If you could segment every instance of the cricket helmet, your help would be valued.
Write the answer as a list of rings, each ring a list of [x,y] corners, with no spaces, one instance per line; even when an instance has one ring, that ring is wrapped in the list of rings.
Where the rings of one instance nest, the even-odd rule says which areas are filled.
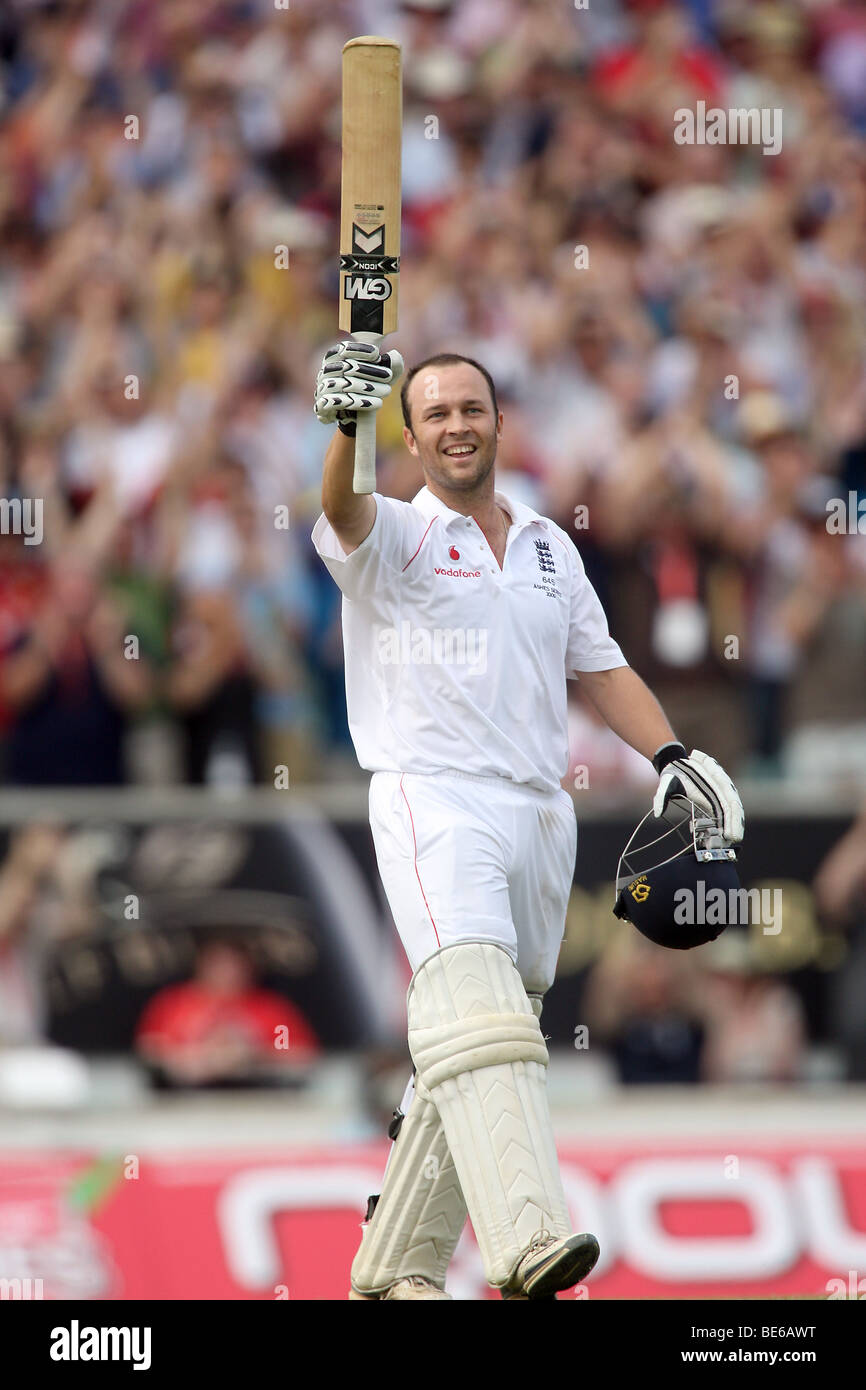
[[[722,890],[728,903],[730,891],[740,889],[735,850],[722,834],[720,819],[708,814],[685,796],[674,796],[659,818],[649,811],[637,825],[621,855],[617,870],[615,916],[630,921],[643,936],[659,945],[674,949],[689,949],[718,938],[728,921],[701,921],[707,915],[701,908],[711,890]]]

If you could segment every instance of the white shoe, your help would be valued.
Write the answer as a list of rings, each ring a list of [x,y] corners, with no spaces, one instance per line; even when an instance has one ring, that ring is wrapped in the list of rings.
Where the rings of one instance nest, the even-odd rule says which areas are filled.
[[[407,1276],[391,1285],[384,1294],[364,1294],[351,1287],[349,1295],[349,1300],[377,1301],[392,1300],[452,1300],[451,1296],[429,1279],[422,1276]]]
[[[570,1288],[581,1281],[592,1269],[598,1260],[600,1252],[598,1242],[594,1236],[587,1233],[577,1234],[564,1238],[553,1238],[547,1230],[541,1230],[533,1239],[528,1249],[518,1262],[512,1275],[502,1292],[502,1299],[533,1300],[554,1298],[557,1292]]]

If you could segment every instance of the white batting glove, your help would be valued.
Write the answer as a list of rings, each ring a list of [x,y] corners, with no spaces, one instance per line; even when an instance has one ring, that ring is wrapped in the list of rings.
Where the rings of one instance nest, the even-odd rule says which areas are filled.
[[[671,798],[677,795],[684,795],[709,814],[721,820],[723,837],[733,843],[742,842],[744,830],[744,813],[741,800],[732,780],[716,760],[699,750],[694,750],[687,757],[682,745],[670,744],[659,750],[654,761],[660,773],[660,782],[653,801],[653,813],[657,818],[661,815]],[[682,749],[682,756],[678,756],[677,749]]]
[[[348,339],[335,344],[326,351],[316,382],[314,412],[322,423],[337,423],[342,432],[350,436],[355,434],[358,412],[378,410],[391,390],[392,384],[402,373],[404,365],[401,355],[394,350],[381,355],[377,346]]]

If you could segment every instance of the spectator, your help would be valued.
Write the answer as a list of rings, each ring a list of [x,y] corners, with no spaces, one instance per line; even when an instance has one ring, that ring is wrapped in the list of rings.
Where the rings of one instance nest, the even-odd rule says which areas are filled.
[[[298,1009],[284,997],[256,986],[250,957],[239,941],[211,941],[200,948],[193,981],[161,990],[147,1005],[137,1027],[136,1047],[158,1085],[179,1087],[260,1085],[274,1079],[289,1068],[306,1068],[319,1051],[315,1036]]]
[[[761,971],[756,964],[748,933],[732,927],[708,945],[703,964],[706,972],[701,989],[706,1032],[701,1058],[701,1075],[703,1080],[724,1085],[746,1082],[783,1083],[801,1079],[806,1037],[803,1009],[795,993],[783,981]]]
[[[16,1045],[37,1045],[43,1041],[47,1009],[45,997],[45,964],[51,941],[50,925],[45,913],[40,908],[64,843],[64,832],[52,826],[33,825],[19,831],[12,837],[0,870],[0,1048]]]
[[[178,715],[185,742],[185,780],[191,783],[220,782],[242,785],[258,781],[260,766],[254,718],[256,686],[248,661],[243,632],[234,596],[226,590],[215,589],[189,593],[180,607],[175,628],[175,658],[167,677],[167,693],[171,706]]]
[[[851,1081],[866,1081],[866,1014],[863,1003],[866,992],[866,805],[852,826],[825,857],[818,870],[813,884],[817,908],[828,926],[844,928],[848,933],[847,952],[841,969],[834,973],[829,985],[830,1008],[840,1040],[846,1052],[848,1077]]]
[[[53,567],[44,599],[28,628],[13,643],[0,664],[0,694],[7,711],[6,778],[16,785],[118,785],[124,781],[123,736],[128,715],[142,709],[152,693],[152,676],[146,660],[132,648],[126,648],[122,609],[108,591],[100,591],[95,573],[84,557],[67,556]]]
[[[704,1037],[704,1024],[689,987],[695,970],[686,956],[646,944],[631,934],[622,949],[612,948],[602,956],[590,971],[583,1002],[583,1015],[588,1027],[591,1046],[598,1042],[611,1052],[621,1085],[696,1084],[700,1079],[700,1060]]]

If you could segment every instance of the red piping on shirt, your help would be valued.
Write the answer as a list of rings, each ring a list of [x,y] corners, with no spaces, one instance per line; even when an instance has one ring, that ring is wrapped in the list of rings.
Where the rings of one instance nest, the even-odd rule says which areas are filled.
[[[441,944],[436,926],[426,898],[417,865],[417,844],[415,836],[414,823],[411,810],[403,786],[403,777],[401,774],[400,789],[409,812],[412,829],[413,839],[414,863],[416,876],[433,928],[437,943],[437,947],[441,947]]]
[[[413,555],[403,568],[401,573],[405,571],[417,556],[421,549],[431,526],[438,518],[438,516],[434,516],[431,520],[422,537],[418,547]]]

